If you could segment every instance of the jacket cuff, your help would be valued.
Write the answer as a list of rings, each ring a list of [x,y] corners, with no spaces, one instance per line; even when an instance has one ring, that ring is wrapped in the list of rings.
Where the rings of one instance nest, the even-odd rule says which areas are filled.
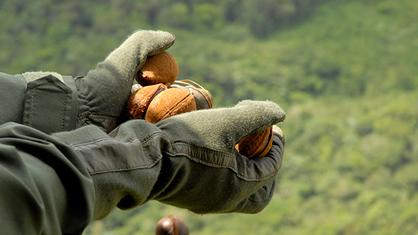
[[[62,76],[56,73],[48,72],[31,72],[22,74],[27,82],[27,88],[24,100],[24,105],[22,123],[42,131],[49,134],[50,133],[70,130],[75,129],[78,109],[77,91],[72,77]]]
[[[162,157],[161,150],[167,143],[160,130],[153,125],[147,124],[141,120],[133,120],[123,124],[107,135],[103,130],[96,126],[91,125],[85,126],[70,132],[65,132],[53,134],[58,138],[71,146],[72,149],[79,154],[85,163],[94,183],[96,199],[94,217],[96,219],[100,219],[106,216],[110,211],[116,207],[123,209],[131,208],[144,203],[149,200],[150,194],[157,180],[161,170],[161,161]]]

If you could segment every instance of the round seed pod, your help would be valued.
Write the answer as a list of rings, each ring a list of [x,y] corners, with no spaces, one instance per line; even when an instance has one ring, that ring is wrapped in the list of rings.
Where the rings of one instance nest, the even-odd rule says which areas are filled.
[[[168,87],[163,84],[155,84],[157,85],[146,86],[139,89],[133,94],[131,95],[129,100],[128,103],[128,114],[129,118],[134,119],[143,119],[145,118],[145,114],[147,110],[149,105],[154,98],[156,96],[163,91],[167,89],[167,88]]]
[[[156,226],[155,233],[157,235],[189,235],[189,230],[185,223],[180,219],[176,217],[170,215],[164,217],[159,220]]]
[[[145,120],[154,123],[177,114],[188,112],[196,110],[196,103],[193,94],[188,89],[176,88],[170,88],[159,93],[150,103],[146,112],[145,116]]]
[[[208,109],[213,107],[213,101],[212,96],[209,91],[204,88],[199,84],[198,83],[191,80],[182,80],[178,81],[175,81],[173,85],[170,87],[176,87],[189,89],[192,93],[195,99],[196,105],[198,110],[203,109]]]
[[[213,107],[213,103],[212,98],[210,94],[207,90],[204,90],[192,87],[193,88],[190,88],[195,99],[197,107],[198,110],[203,109],[208,109]]]
[[[253,134],[243,137],[237,145],[235,146],[239,153],[247,157],[252,158],[256,157],[257,158],[262,158],[267,155],[270,150],[271,150],[273,141],[273,133],[272,128],[271,126],[261,131],[259,131]]]
[[[138,73],[137,79],[138,83],[144,86],[152,85],[162,83],[168,86],[173,83],[179,74],[179,67],[175,60],[173,56],[167,52],[163,52],[153,56],[148,57],[145,63],[141,69]]]

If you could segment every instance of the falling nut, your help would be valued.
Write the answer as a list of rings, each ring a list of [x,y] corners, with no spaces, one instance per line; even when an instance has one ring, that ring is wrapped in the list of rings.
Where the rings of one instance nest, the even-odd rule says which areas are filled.
[[[176,217],[170,215],[164,217],[159,220],[156,227],[155,232],[156,235],[189,235],[189,230],[185,223],[180,219]]]
[[[146,86],[139,89],[133,94],[131,95],[129,100],[128,103],[128,112],[129,118],[134,119],[144,119],[147,110],[149,105],[151,102],[158,94],[167,89],[167,87],[163,84],[155,84],[157,85]]]
[[[146,112],[144,119],[152,123],[155,123],[166,118],[182,113],[193,111],[197,109],[195,100],[193,95],[189,89],[176,88],[175,87],[163,91],[156,96],[154,98],[150,103]]]
[[[273,139],[273,133],[271,125],[270,127],[269,127],[265,129],[249,135],[242,138],[239,143],[235,146],[239,153],[249,158],[262,158],[266,156],[268,154],[272,147]]]
[[[138,73],[137,79],[138,83],[144,86],[152,85],[160,83],[164,84],[168,86],[174,82],[179,74],[179,67],[175,60],[173,56],[167,52],[163,52],[153,56],[148,57],[145,63],[141,69]]]

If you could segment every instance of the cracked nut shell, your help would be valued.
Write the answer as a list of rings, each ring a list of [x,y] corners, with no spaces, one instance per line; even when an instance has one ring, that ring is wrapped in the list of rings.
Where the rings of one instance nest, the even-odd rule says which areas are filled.
[[[182,113],[193,111],[197,109],[195,100],[193,95],[190,90],[181,88],[170,88],[159,93],[150,103],[146,112],[145,116],[145,120],[154,123],[169,117]]]
[[[149,105],[154,98],[156,96],[163,91],[167,89],[167,88],[168,87],[163,84],[155,84],[157,85],[146,86],[139,89],[133,94],[130,97],[128,103],[128,114],[129,118],[134,119],[144,119],[147,110]]]
[[[192,93],[195,98],[196,105],[198,110],[203,109],[208,109],[213,107],[213,99],[211,93],[199,84],[198,83],[191,80],[180,80],[174,82],[171,87],[176,87],[180,88],[189,89]]]

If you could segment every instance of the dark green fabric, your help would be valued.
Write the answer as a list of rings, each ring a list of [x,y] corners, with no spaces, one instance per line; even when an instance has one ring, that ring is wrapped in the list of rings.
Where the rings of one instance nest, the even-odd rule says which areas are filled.
[[[0,123],[10,122],[11,121],[25,124],[48,133],[70,130],[76,128],[76,122],[78,107],[77,93],[73,77],[65,76],[62,81],[58,78],[56,73],[42,72],[34,72],[32,73],[26,73],[27,77],[20,75],[11,75],[0,72]]]
[[[170,118],[156,126],[141,120],[132,120],[124,123],[107,135],[95,126],[87,126],[74,131],[53,134],[58,138],[69,144],[77,153],[85,159],[88,170],[94,181],[96,195],[95,218],[101,218],[108,214],[115,206],[125,209],[140,205],[152,199],[188,209],[198,213],[231,212],[239,212],[254,213],[263,209],[269,202],[273,193],[276,176],[281,165],[283,150],[283,146],[279,138],[275,136],[273,149],[267,156],[260,160],[251,160],[237,153],[232,147],[227,150],[222,147],[221,140],[227,136],[216,137],[216,141],[205,143],[196,139],[196,135],[203,134],[191,125],[180,120],[193,114],[193,112],[178,119]],[[250,106],[242,105],[231,109],[227,109],[225,115],[229,116],[254,109],[254,105],[266,108],[270,105],[263,102],[254,102]],[[276,115],[275,122],[282,118],[277,109],[270,112],[263,112],[266,116]]]
[[[7,123],[0,126],[0,226],[1,234],[23,234],[27,235],[38,234],[80,234],[93,216],[94,196],[94,190],[93,183],[80,156],[70,148],[51,136],[27,126],[14,123]]]
[[[168,137],[172,143],[170,151],[166,151],[168,163],[162,166],[169,165],[172,169],[163,169],[159,182],[171,182],[160,188],[155,188],[152,196],[160,201],[191,210],[199,213],[228,212],[236,211],[250,213],[254,213],[263,209],[270,200],[274,189],[274,181],[281,166],[283,150],[283,145],[279,137],[275,136],[273,148],[267,156],[258,160],[248,158],[239,154],[234,147],[242,137],[254,132],[259,128],[263,128],[284,120],[285,114],[279,106],[271,102],[251,101],[244,101],[232,108],[222,108],[207,110],[202,110],[171,117],[156,124]]]
[[[78,100],[77,93],[73,77],[66,76],[61,80],[58,78],[56,73],[41,72],[34,72],[32,73],[25,73],[26,77],[21,75],[9,75],[4,73],[0,73],[0,124],[11,121],[24,124],[35,128],[44,132],[49,133],[71,130],[76,128],[76,124],[78,109]]]
[[[188,209],[199,213],[220,212],[238,212],[255,213],[264,208],[271,199],[277,173],[281,165],[283,146],[278,137],[275,137],[273,148],[269,155],[260,160],[252,160],[240,155],[231,147],[225,148],[224,141],[232,143],[252,128],[241,129],[240,134],[232,133],[216,136],[217,128],[212,128],[213,136],[205,139],[202,132],[195,126],[196,122],[184,122],[202,115],[207,116],[207,122],[203,126],[210,127],[219,113],[224,113],[224,121],[218,121],[219,125],[227,124],[232,126],[241,119],[237,117],[253,110],[262,111],[259,116],[268,116],[254,121],[253,127],[279,121],[283,118],[281,110],[269,102],[250,102],[228,109],[212,109],[214,115],[200,111],[167,119],[156,126],[141,120],[134,120],[124,123],[107,135],[100,127],[90,125],[68,132],[55,133],[51,136],[27,126],[11,123],[0,126],[0,186],[3,190],[0,196],[0,225],[10,234],[80,234],[81,230],[92,220],[104,217],[116,206],[124,209],[140,205],[152,199]],[[10,206],[16,201],[21,202],[16,206]]]
[[[24,101],[26,88],[26,82],[24,78],[20,75],[11,75],[0,72],[0,124],[11,121],[16,122],[22,122],[23,108]]]
[[[123,124],[109,134],[105,133],[95,126],[86,126],[70,132],[56,133],[54,136],[69,144],[85,160],[87,168],[94,182],[96,195],[95,212],[95,219],[103,218],[106,215],[116,206],[123,208],[130,208],[146,202],[149,198],[150,193],[160,174],[162,154],[162,150],[169,144],[166,139],[162,137],[162,133],[156,126],[145,123],[143,120],[134,120]]]
[[[48,133],[64,131],[74,129],[76,125],[76,116],[78,109],[77,93],[75,89],[74,83],[71,77],[65,79],[66,83],[60,80],[52,74],[49,74],[27,83],[27,88],[25,96],[23,119],[23,124],[30,126]]]

